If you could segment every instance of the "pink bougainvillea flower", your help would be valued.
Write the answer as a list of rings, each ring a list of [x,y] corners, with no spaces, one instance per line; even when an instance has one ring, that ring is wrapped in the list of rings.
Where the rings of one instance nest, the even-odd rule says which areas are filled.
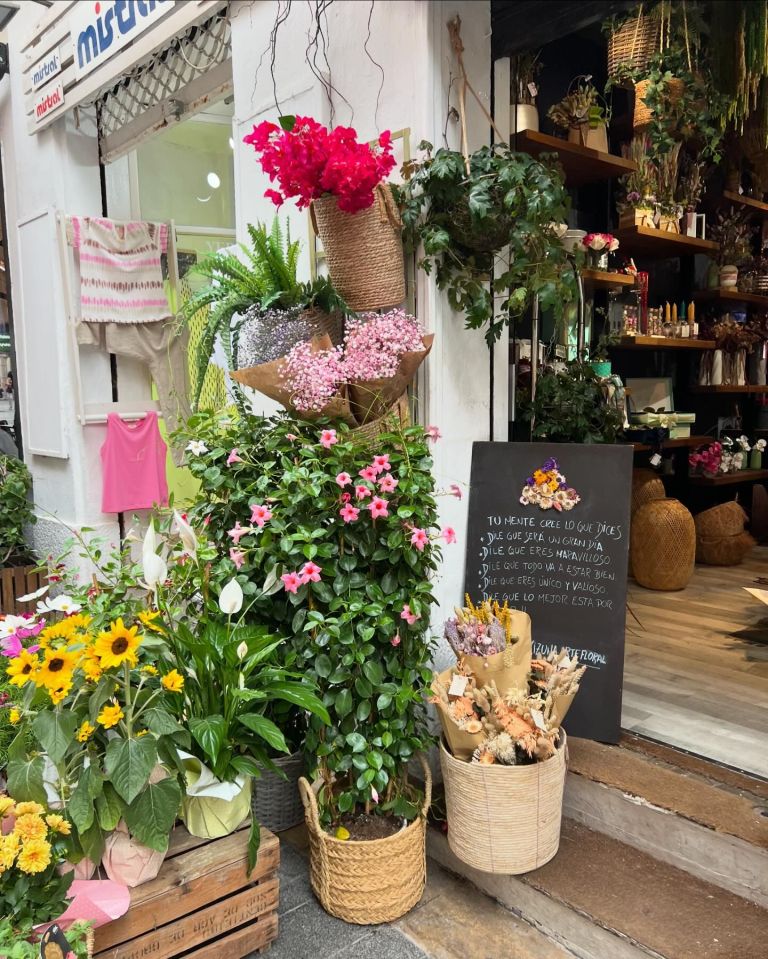
[[[398,480],[393,477],[390,473],[387,473],[378,480],[379,489],[383,492],[389,493],[393,492],[398,485]]]
[[[367,487],[363,485],[355,485],[355,495],[358,500],[363,499],[372,495],[371,490]]]
[[[388,502],[380,497],[374,497],[368,507],[369,510],[373,519],[380,517],[386,517],[389,515],[388,510]]]
[[[391,469],[391,465],[389,461],[389,454],[381,454],[373,457],[372,465],[376,472],[378,474],[389,471]]]
[[[284,200],[283,196],[277,191],[271,189],[267,189],[264,194],[265,198],[270,199],[274,204],[278,208],[283,204]]]
[[[373,466],[369,466],[360,470],[358,475],[364,479],[370,482],[375,482],[377,478],[378,474],[378,470]]]
[[[298,589],[302,584],[302,581],[298,573],[294,571],[295,572],[286,573],[281,576],[281,579],[284,585],[286,592],[297,593]]]
[[[235,526],[226,533],[233,541],[236,546],[238,545],[241,538],[252,531],[250,527],[245,527],[241,526],[240,522],[236,520]]]
[[[252,514],[250,520],[251,523],[256,523],[261,529],[272,517],[272,513],[267,506],[256,504],[251,504]]]
[[[338,442],[336,431],[335,429],[327,429],[322,431],[320,439],[321,445],[328,449]]]
[[[401,642],[400,635],[396,635],[392,638],[391,642],[391,646],[395,647],[399,646]]]
[[[410,542],[418,551],[422,551],[429,541],[429,538],[426,532],[422,529],[418,528],[414,528],[412,533]]]
[[[336,483],[342,488],[348,485],[352,482],[352,478],[348,472],[340,472],[335,479]]]
[[[451,484],[449,488],[450,495],[451,495],[458,499],[462,499],[462,491],[458,484]]]
[[[230,452],[226,461],[227,465],[229,466],[237,462],[242,462],[241,458],[238,454],[239,452],[237,448],[233,448]]]
[[[300,572],[301,580],[302,584],[306,584],[310,582],[320,582],[321,576],[322,568],[310,560],[309,562],[305,563]]]
[[[414,625],[416,621],[420,619],[421,616],[412,612],[409,604],[404,604],[403,608],[400,615],[400,618],[406,621],[410,625]]]
[[[442,534],[446,544],[456,543],[457,539],[455,530],[451,527],[445,527]]]
[[[343,519],[346,524],[357,520],[359,515],[360,509],[353,506],[348,502],[339,512],[339,514]]]
[[[434,425],[430,425],[425,429],[425,433],[428,439],[434,442],[441,438],[441,433],[438,427]]]
[[[246,557],[246,554],[241,550],[233,546],[230,548],[229,555],[230,559],[235,565],[238,570],[242,567]]]

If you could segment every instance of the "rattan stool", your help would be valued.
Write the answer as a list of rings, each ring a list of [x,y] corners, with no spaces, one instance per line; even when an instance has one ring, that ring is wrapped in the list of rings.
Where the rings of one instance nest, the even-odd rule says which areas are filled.
[[[637,509],[632,518],[630,541],[630,553],[633,575],[639,584],[649,589],[670,591],[683,589],[687,584],[694,570],[696,547],[696,534],[692,514],[676,499],[660,499],[645,504]]]

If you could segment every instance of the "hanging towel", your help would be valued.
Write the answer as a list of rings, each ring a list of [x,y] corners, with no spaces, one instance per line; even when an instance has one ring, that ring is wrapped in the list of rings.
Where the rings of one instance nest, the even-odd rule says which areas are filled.
[[[117,222],[102,218],[71,216],[67,223],[68,240],[79,253],[81,319],[85,322],[112,323],[147,323],[166,319],[172,314],[164,290],[161,268],[161,254],[167,251],[168,227],[166,223],[134,222]]]
[[[167,448],[159,432],[157,414],[152,410],[142,420],[132,423],[123,422],[117,414],[111,412],[107,418],[107,437],[101,448],[103,476],[102,512],[116,513],[138,509],[150,509],[157,505],[168,505],[168,489],[166,475],[166,458]]]

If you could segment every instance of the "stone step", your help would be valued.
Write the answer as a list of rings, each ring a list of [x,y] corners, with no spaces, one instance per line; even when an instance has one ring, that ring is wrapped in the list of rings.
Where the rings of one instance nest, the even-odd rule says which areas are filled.
[[[768,936],[768,911],[713,884],[701,880],[638,849],[578,823],[564,819],[560,849],[556,857],[542,868],[522,876],[493,875],[466,866],[452,854],[445,834],[432,827],[428,834],[428,854],[440,865],[470,882],[582,959],[765,959]]]
[[[564,803],[564,816],[652,855],[655,858],[768,908],[768,783],[635,737],[626,737],[618,747],[577,739],[569,739],[569,766]]]

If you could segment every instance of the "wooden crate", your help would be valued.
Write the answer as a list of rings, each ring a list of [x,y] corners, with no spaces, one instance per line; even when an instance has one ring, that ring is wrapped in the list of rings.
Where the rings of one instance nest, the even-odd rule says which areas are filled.
[[[0,567],[0,615],[14,614],[18,615],[25,612],[33,612],[36,607],[36,601],[24,604],[17,603],[16,597],[26,595],[36,590],[47,581],[44,574],[34,572],[36,566]]]
[[[131,890],[131,908],[122,918],[96,929],[94,959],[229,959],[238,959],[266,949],[277,936],[279,846],[277,837],[263,827],[257,864],[249,879],[246,873],[248,827],[214,842],[201,840],[189,835],[183,827],[176,827],[167,857],[157,878]]]

